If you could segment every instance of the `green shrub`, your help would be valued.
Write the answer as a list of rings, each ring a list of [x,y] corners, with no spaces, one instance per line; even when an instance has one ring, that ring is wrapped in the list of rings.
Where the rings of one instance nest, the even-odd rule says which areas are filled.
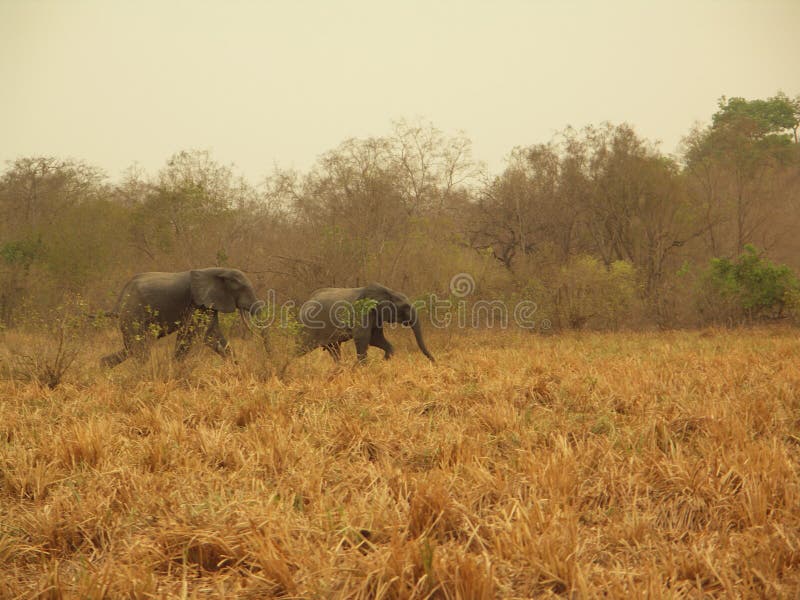
[[[762,256],[756,247],[748,244],[741,255],[735,261],[725,258],[713,258],[709,267],[702,278],[698,295],[698,308],[707,321],[732,324],[762,319],[784,317],[793,310],[800,284],[796,275],[788,266],[775,264]]]
[[[573,259],[565,266],[561,268],[557,276],[554,299],[556,322],[559,326],[576,329],[588,326],[596,328],[616,328],[630,315],[636,301],[636,272],[634,266],[626,261],[615,261],[608,267],[594,257],[582,255]]]

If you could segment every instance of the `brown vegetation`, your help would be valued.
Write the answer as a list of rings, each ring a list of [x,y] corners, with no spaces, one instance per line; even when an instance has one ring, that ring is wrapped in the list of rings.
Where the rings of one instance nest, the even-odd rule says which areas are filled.
[[[233,597],[372,598],[675,597],[797,597],[800,584],[800,344],[796,330],[763,328],[670,333],[573,333],[550,337],[516,331],[429,332],[439,362],[433,366],[412,350],[413,340],[402,330],[390,333],[399,351],[390,363],[373,356],[365,368],[356,368],[351,348],[339,368],[322,351],[280,365],[279,378],[254,340],[234,339],[239,364],[226,363],[202,348],[181,365],[170,362],[168,344],[160,344],[147,363],[102,373],[92,364],[119,341],[102,330],[81,347],[75,366],[55,390],[5,370],[0,392],[0,597]],[[0,361],[7,365],[14,350],[31,354],[52,343],[37,335],[8,330],[0,341]]]
[[[548,597],[797,597],[800,589],[800,345],[796,329],[764,326],[800,316],[800,144],[800,99],[779,94],[766,100],[721,99],[710,124],[688,133],[681,156],[668,156],[625,124],[564,130],[551,141],[513,149],[503,173],[491,175],[471,157],[469,140],[420,123],[398,122],[387,137],[344,141],[304,173],[276,169],[257,187],[200,151],[177,152],[155,175],[133,169],[118,183],[83,162],[36,155],[9,162],[0,180],[0,597],[505,598]],[[177,271],[215,265],[245,270],[274,314],[284,301],[302,302],[314,288],[381,282],[419,300],[458,299],[451,316],[460,318],[476,306],[526,307],[532,330],[426,329],[437,364],[428,364],[399,331],[396,358],[357,368],[351,355],[337,367],[321,352],[294,359],[294,328],[273,328],[265,339],[231,337],[238,362],[224,362],[201,347],[177,364],[165,339],[145,361],[101,372],[96,361],[120,345],[102,313],[112,310],[123,281],[141,271]],[[670,328],[745,323],[759,328],[672,332]]]
[[[0,327],[24,325],[32,313],[58,307],[66,294],[83,296],[90,311],[111,310],[123,283],[136,273],[224,266],[245,270],[262,296],[274,289],[278,302],[306,300],[311,291],[323,286],[358,287],[376,281],[416,298],[433,293],[447,297],[452,276],[467,272],[476,280],[475,299],[532,300],[556,328],[670,327],[749,323],[800,315],[800,283],[792,272],[800,269],[800,149],[793,134],[800,122],[800,99],[779,94],[767,100],[722,99],[710,125],[688,132],[681,156],[670,156],[625,123],[566,129],[547,142],[513,148],[502,174],[491,174],[471,156],[471,142],[462,135],[447,135],[425,123],[400,122],[384,137],[347,140],[323,154],[307,172],[273,169],[257,187],[202,151],[177,151],[155,175],[132,168],[121,181],[111,182],[97,169],[78,161],[43,156],[19,158],[0,173]],[[746,281],[708,278],[711,259],[736,260],[752,243],[758,255],[788,266],[787,276],[768,290],[739,289],[763,284],[761,275]]]

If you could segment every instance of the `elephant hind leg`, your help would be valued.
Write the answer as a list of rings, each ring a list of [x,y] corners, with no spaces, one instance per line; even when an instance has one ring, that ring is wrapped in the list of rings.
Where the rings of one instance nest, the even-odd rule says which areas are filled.
[[[143,335],[138,335],[127,328],[122,328],[123,349],[105,356],[101,358],[100,363],[102,367],[109,368],[115,367],[129,358],[134,357],[141,361],[146,355],[147,351],[147,342]]]
[[[124,350],[108,357],[119,355],[121,358],[120,362],[128,358],[132,357],[142,363],[148,355],[150,347],[153,341],[158,338],[163,337],[164,333],[160,332],[155,337],[149,330],[150,324],[145,321],[139,322],[134,321],[123,324],[121,329],[122,333]]]
[[[370,343],[369,332],[365,335],[360,332],[353,337],[355,343],[358,362],[362,364],[366,362],[367,354],[368,347]]]
[[[202,311],[188,319],[180,328],[177,333],[175,352],[175,358],[180,361],[187,355],[192,345],[200,336],[200,331],[205,327],[202,337],[203,343],[224,358],[230,357],[232,352],[229,344],[219,328],[218,317],[216,311]],[[208,325],[204,326],[207,321]]]

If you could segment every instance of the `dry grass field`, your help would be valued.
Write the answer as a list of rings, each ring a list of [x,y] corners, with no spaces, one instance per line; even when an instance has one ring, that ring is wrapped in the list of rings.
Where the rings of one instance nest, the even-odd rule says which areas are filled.
[[[480,598],[605,597],[622,598],[747,597],[798,598],[800,589],[800,332],[791,328],[653,333],[590,333],[541,336],[520,332],[430,333],[429,346],[439,361],[431,366],[414,348],[409,331],[389,331],[399,351],[388,363],[373,349],[368,366],[358,368],[351,343],[341,367],[320,351],[284,364],[267,365],[254,340],[233,339],[239,364],[227,363],[202,348],[180,365],[168,360],[168,345],[158,347],[146,364],[127,363],[108,373],[95,366],[98,358],[120,343],[110,330],[86,341],[65,381],[54,390],[20,376],[12,351],[42,356],[50,345],[32,334],[0,333],[0,481],[0,598],[103,598]]]

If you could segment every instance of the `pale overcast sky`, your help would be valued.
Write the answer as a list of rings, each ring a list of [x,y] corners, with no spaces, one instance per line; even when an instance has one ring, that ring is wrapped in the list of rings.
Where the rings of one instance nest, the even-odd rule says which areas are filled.
[[[0,162],[34,154],[77,158],[104,168],[113,180],[135,161],[154,174],[176,150],[206,148],[219,163],[232,163],[254,183],[272,171],[273,164],[307,170],[321,154],[348,138],[387,135],[393,120],[421,118],[449,134],[463,131],[472,141],[474,155],[498,173],[512,147],[546,141],[565,126],[627,121],[648,139],[661,140],[664,151],[672,152],[695,121],[708,122],[720,95],[765,98],[781,89],[792,97],[800,93],[800,0],[720,1],[413,1],[249,1],[0,0]]]

